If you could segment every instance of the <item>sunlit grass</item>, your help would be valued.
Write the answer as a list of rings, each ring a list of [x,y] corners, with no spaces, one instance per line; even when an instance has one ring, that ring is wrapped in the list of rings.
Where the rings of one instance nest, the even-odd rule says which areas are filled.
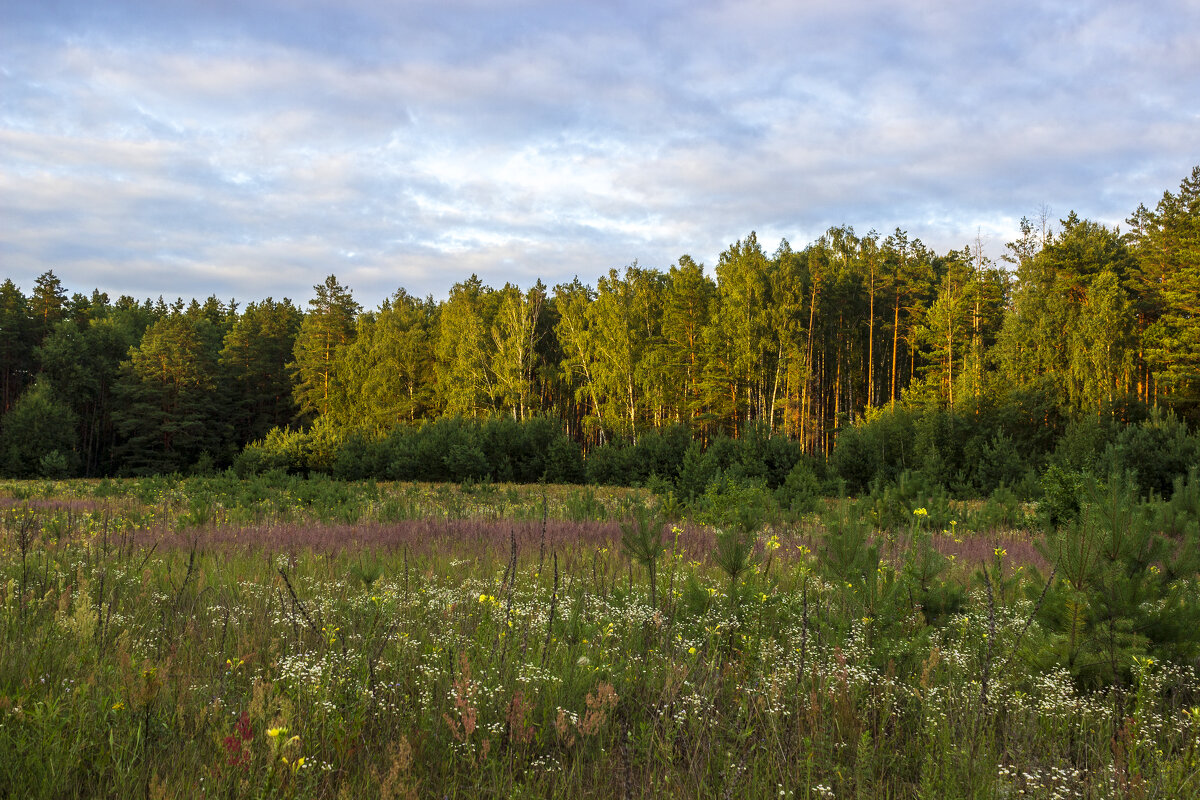
[[[910,530],[872,535],[884,554],[873,575],[836,575],[824,559],[826,531],[815,518],[758,531],[747,568],[732,581],[718,565],[713,530],[683,522],[666,528],[652,603],[647,570],[623,554],[620,521],[640,496],[630,492],[582,496],[578,487],[471,487],[340,485],[247,486],[164,482],[17,484],[1,511],[0,783],[14,797],[1195,797],[1200,717],[1194,665],[1139,660],[1131,684],[1087,691],[1043,656],[1054,634],[1036,619],[1043,576],[1016,551],[1032,534]],[[956,556],[943,577],[963,599],[938,617],[897,591],[914,568],[906,553],[923,540]],[[414,511],[389,519],[379,511],[397,497]],[[992,571],[986,588],[976,575],[984,564]],[[569,518],[584,505],[599,518]]]

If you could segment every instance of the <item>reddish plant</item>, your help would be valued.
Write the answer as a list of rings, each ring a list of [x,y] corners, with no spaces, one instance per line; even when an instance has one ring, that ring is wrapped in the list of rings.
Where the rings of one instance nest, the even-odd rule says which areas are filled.
[[[223,741],[227,756],[229,766],[240,767],[245,771],[249,770],[251,754],[250,749],[250,743],[254,736],[253,728],[247,711],[243,711],[235,724],[233,733],[225,737]]]

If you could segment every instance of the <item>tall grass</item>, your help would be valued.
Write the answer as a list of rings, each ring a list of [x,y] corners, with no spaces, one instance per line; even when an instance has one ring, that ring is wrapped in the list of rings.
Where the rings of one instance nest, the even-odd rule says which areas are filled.
[[[836,520],[750,532],[749,567],[729,580],[713,529],[681,524],[663,531],[653,600],[647,570],[622,553],[619,500],[610,520],[574,521],[551,487],[546,521],[539,510],[387,520],[368,513],[351,522],[332,513],[340,504],[376,509],[405,490],[364,485],[333,489],[300,511],[246,515],[246,508],[281,508],[301,496],[295,487],[202,492],[109,484],[100,496],[76,484],[42,497],[40,488],[0,509],[0,795],[8,797],[504,797],[1083,798],[1200,796],[1200,712],[1194,663],[1137,657],[1126,681],[1087,690],[1057,661],[1047,572],[1032,560],[1016,564],[1014,533],[1007,541],[965,531],[942,534],[919,520],[892,535]],[[819,557],[834,537],[866,537],[835,569]]]

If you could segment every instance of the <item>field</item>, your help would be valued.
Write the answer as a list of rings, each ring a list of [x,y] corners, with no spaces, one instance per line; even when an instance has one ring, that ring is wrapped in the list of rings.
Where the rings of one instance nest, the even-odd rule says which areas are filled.
[[[376,484],[278,477],[0,483],[0,797],[263,797],[1178,798],[1200,796],[1200,679],[1197,675],[1198,599],[1193,486],[1168,503],[1141,503],[1115,482],[1055,535],[1042,535],[1031,521],[997,529],[978,508],[952,504],[908,509],[879,529],[879,508],[834,499],[807,517],[769,519],[742,507],[720,528],[677,517],[644,491],[545,486]]]

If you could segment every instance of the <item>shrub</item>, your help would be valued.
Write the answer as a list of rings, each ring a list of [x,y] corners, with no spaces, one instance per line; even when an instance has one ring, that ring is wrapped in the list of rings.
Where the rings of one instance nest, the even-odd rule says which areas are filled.
[[[75,471],[75,432],[77,425],[76,416],[66,404],[56,399],[48,383],[40,381],[17,399],[3,419],[0,429],[0,452],[3,458],[2,468],[5,475],[22,478],[41,477],[66,477]],[[58,453],[56,457],[46,460],[51,453]]]
[[[776,505],[774,497],[763,481],[731,478],[725,475],[721,475],[709,484],[701,500],[697,518],[704,524],[723,529],[757,530],[765,521],[776,515]]]
[[[588,483],[604,485],[629,485],[634,455],[632,448],[622,443],[614,442],[591,449],[587,457],[586,464],[586,477]]]
[[[834,475],[844,481],[846,490],[852,494],[864,493],[872,483],[877,481],[890,482],[910,466],[913,459],[914,425],[918,415],[907,409],[886,410],[882,409],[872,413],[863,422],[839,430],[830,465]]]
[[[1002,432],[994,434],[982,448],[975,471],[977,477],[976,486],[983,494],[990,494],[1000,487],[1016,485],[1021,481],[1026,470],[1026,462],[1012,438]]]
[[[548,449],[545,462],[544,480],[549,483],[559,483],[576,484],[583,483],[586,478],[586,473],[582,450],[577,442],[564,435],[560,435],[552,441]]]
[[[1043,527],[1051,531],[1078,518],[1085,489],[1092,481],[1087,473],[1069,471],[1052,462],[1048,467],[1042,477],[1042,495],[1038,505],[1037,513]]]
[[[1138,489],[1143,497],[1153,494],[1166,498],[1171,496],[1175,479],[1186,474],[1190,467],[1200,462],[1200,439],[1188,431],[1186,424],[1172,413],[1164,414],[1156,409],[1145,422],[1124,427],[1105,451],[1105,462],[1114,469],[1133,473]]]
[[[819,508],[822,496],[821,483],[809,459],[802,459],[796,463],[788,473],[783,483],[775,492],[775,497],[780,508],[794,515],[800,515],[815,511]]]

